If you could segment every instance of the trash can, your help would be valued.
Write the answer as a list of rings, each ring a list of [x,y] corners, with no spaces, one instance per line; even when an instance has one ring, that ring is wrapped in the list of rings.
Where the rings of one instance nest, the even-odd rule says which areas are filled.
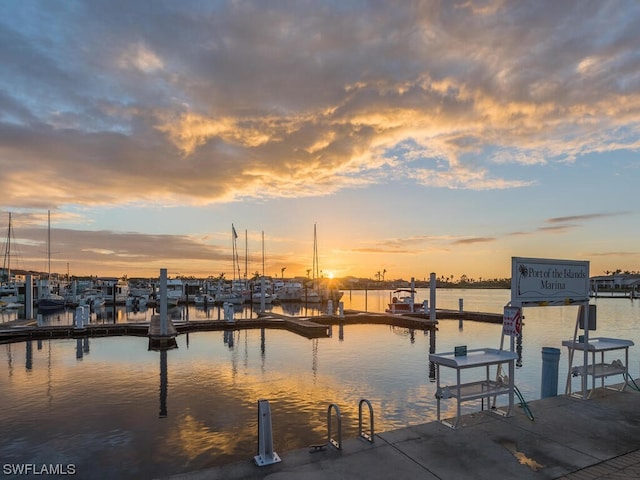
[[[541,398],[557,396],[558,390],[558,370],[560,355],[560,349],[551,347],[542,347],[542,367],[541,390]]]

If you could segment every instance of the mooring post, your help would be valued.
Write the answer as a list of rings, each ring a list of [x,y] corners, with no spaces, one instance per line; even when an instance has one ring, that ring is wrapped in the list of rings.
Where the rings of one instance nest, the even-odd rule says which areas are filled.
[[[27,274],[25,284],[25,319],[29,319],[29,320],[33,318],[33,283],[32,274]]]
[[[344,316],[344,302],[339,302],[338,306],[339,310],[339,317],[343,318]]]
[[[436,274],[432,272],[430,275],[430,320],[435,322],[436,318]]]
[[[333,315],[333,302],[332,300],[328,300],[327,305],[327,315]]]
[[[82,306],[78,306],[75,311],[74,320],[74,328],[78,329],[83,328],[84,320],[84,310]]]
[[[224,317],[225,321],[230,323],[235,321],[234,320],[234,307],[232,303],[230,302],[225,302],[223,306],[224,312]]]
[[[90,306],[88,305],[84,305],[81,307],[83,310],[83,326],[88,326],[90,322]]]
[[[464,310],[463,302],[464,304],[464,302],[462,298],[459,298],[459,314],[460,312],[459,321],[459,327],[460,329],[463,328],[463,319],[462,315]]]
[[[258,400],[258,454],[253,458],[257,466],[264,466],[276,463],[281,462],[281,459],[273,449],[272,427],[270,407],[268,400]]]
[[[160,336],[168,336],[168,323],[167,300],[167,270],[167,268],[160,269]]]

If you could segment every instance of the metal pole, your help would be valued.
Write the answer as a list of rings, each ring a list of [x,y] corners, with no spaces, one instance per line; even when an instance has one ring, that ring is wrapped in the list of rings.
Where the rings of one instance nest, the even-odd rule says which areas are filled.
[[[33,279],[31,274],[27,274],[25,284],[25,319],[33,319]]]
[[[436,318],[436,274],[432,272],[430,275],[430,320],[435,322]]]
[[[162,268],[164,269],[160,269],[160,335],[164,336],[168,336],[168,330],[167,297],[167,268]]]

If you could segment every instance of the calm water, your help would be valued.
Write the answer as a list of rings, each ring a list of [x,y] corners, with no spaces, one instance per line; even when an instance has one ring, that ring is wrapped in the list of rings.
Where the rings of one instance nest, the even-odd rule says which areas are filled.
[[[0,345],[0,421],[4,428],[0,441],[0,457],[3,463],[74,464],[79,478],[148,478],[168,475],[252,458],[257,448],[257,400],[265,398],[271,402],[275,450],[286,458],[286,451],[326,441],[326,413],[329,403],[336,403],[342,412],[343,438],[356,437],[358,401],[366,397],[373,405],[377,432],[435,420],[435,386],[428,358],[431,339],[428,333],[378,325],[355,325],[332,329],[332,338],[312,340],[281,330],[248,330],[229,332],[204,332],[178,336],[178,349],[162,353],[147,350],[147,338],[119,337],[72,340],[37,341]],[[541,347],[561,347],[561,341],[573,336],[577,307],[526,308],[521,367],[516,372],[516,384],[529,401],[540,397]],[[637,378],[640,365],[640,300],[598,299],[598,335],[631,339],[638,345],[630,350],[630,372]],[[501,326],[468,321],[460,328],[457,320],[442,320],[435,337],[437,352],[451,351],[457,344],[472,347],[499,347]],[[509,297],[509,290],[438,290],[437,308],[458,309],[458,299],[463,297],[465,310],[501,313]],[[346,308],[384,311],[390,292],[346,291],[343,300]],[[127,312],[94,314],[92,322],[130,322],[148,319],[150,312]],[[206,311],[189,307],[189,319],[218,318],[217,308]],[[560,394],[564,391],[567,369],[567,353],[562,351],[559,381]],[[71,323],[71,314],[63,313],[45,317],[44,323]],[[174,318],[187,318],[185,309],[173,311]],[[479,410],[479,404],[464,404],[465,411]],[[418,301],[428,298],[428,291],[418,291]],[[237,316],[252,317],[251,310],[243,310]],[[442,404],[453,411],[453,401]]]

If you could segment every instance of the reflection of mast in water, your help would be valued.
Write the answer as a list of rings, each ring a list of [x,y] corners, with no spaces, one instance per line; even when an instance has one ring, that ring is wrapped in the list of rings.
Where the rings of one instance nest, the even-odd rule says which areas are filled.
[[[264,374],[265,367],[266,353],[265,355],[266,349],[265,334],[265,330],[264,326],[261,330],[260,353],[261,351],[261,370]]]
[[[52,395],[52,369],[51,354],[52,350],[51,345],[51,339],[48,342],[48,353],[47,376],[47,395],[49,406],[50,406],[53,398]]]
[[[248,332],[245,328],[244,332],[245,334],[245,340],[244,345],[245,343],[244,356],[244,366],[246,370],[248,367]]]
[[[26,345],[26,363],[25,365],[27,370],[31,370],[32,368],[33,363],[32,346],[32,340],[27,340]]]
[[[312,364],[313,380],[314,385],[315,383],[317,378],[318,358],[318,347],[319,341],[316,337],[312,341]]]
[[[430,342],[429,351],[430,354],[434,354],[436,351],[436,328],[434,325],[429,331]],[[436,369],[434,361],[429,361],[429,378],[430,382],[436,382]]]
[[[225,330],[223,336],[224,344],[228,346],[231,353],[232,373],[232,377],[235,382],[237,374],[237,349],[233,347],[235,346],[234,330]]]
[[[409,329],[410,339],[410,343],[413,344],[415,343],[415,329],[411,328]]]
[[[161,350],[160,353],[160,405],[159,418],[167,418],[167,403],[168,383],[167,354],[167,350]]]

